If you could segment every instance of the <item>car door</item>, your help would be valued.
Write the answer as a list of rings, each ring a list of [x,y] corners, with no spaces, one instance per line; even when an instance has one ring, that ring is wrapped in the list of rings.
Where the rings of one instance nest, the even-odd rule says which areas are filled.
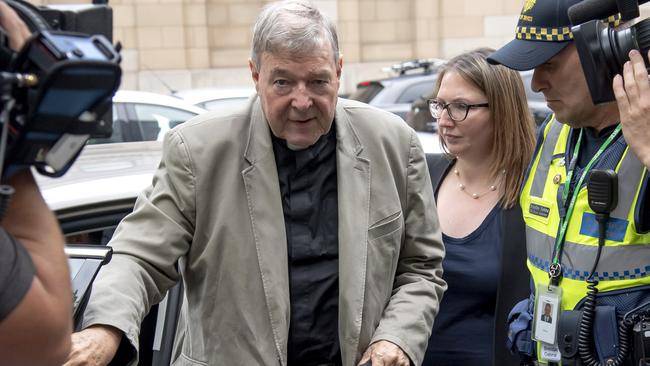
[[[99,253],[105,253],[109,251],[93,250],[93,246],[98,249],[105,248],[118,224],[122,218],[132,211],[135,200],[135,197],[108,202],[96,203],[89,205],[70,208],[56,212],[59,221],[67,243],[66,252],[68,253],[70,270],[75,291],[75,330],[79,330],[87,299],[91,291],[89,287],[96,274],[89,272],[99,267]],[[141,324],[140,343],[140,357],[138,365],[168,366],[171,362],[174,338],[183,297],[183,284],[179,283],[170,289],[164,299],[158,304],[153,306]],[[87,253],[80,252],[80,248],[84,249]]]

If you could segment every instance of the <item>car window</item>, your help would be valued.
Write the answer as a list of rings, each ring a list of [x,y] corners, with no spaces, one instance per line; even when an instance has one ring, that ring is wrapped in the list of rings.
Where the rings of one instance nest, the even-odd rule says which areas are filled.
[[[112,107],[112,121],[113,119],[112,133],[110,137],[96,138],[92,138],[88,140],[87,144],[98,144],[118,142],[124,142],[124,138],[123,136],[121,127],[116,121],[119,117],[115,102]]]
[[[110,240],[117,226],[111,226],[106,228],[98,228],[78,233],[68,234],[65,235],[65,240],[67,244],[85,244],[102,245],[106,245]]]
[[[406,103],[410,104],[417,100],[420,97],[426,94],[430,94],[433,88],[434,84],[430,79],[426,81],[417,83],[411,85],[407,88],[404,91],[397,100],[396,103]]]
[[[383,88],[382,84],[375,82],[367,82],[365,83],[360,83],[355,91],[349,95],[348,99],[359,101],[365,103],[369,103]]]
[[[131,103],[113,103],[113,131],[111,136],[107,138],[94,138],[89,140],[87,144],[96,144],[139,141],[161,141],[166,132],[177,125],[186,121],[196,115],[195,113],[171,107],[155,105]],[[119,114],[116,104],[132,106],[133,113],[126,112],[130,115],[127,119]]]
[[[248,98],[244,97],[239,98],[233,98],[219,99],[207,101],[199,104],[199,106],[210,111],[222,109],[229,109],[238,107],[244,105]]]
[[[437,132],[437,124],[430,112],[428,106],[428,101],[432,96],[430,93],[417,99],[412,103],[410,112],[407,115],[406,122],[418,132]]]
[[[194,113],[174,108],[162,106],[143,104],[134,104],[133,106],[141,134],[141,141],[161,141],[165,133],[172,128],[195,116]]]

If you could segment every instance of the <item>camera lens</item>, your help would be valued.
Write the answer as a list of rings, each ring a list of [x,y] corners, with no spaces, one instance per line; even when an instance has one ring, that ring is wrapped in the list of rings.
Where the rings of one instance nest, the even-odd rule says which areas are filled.
[[[603,30],[602,44],[601,45],[611,70],[612,74],[622,73],[623,65],[628,59],[629,52],[633,49],[639,50],[643,55],[646,55],[650,47],[650,19],[646,19],[626,29],[618,31],[608,28]],[[648,61],[645,61],[647,69],[649,68]]]
[[[650,48],[650,17],[649,19],[645,19],[640,22],[636,24],[632,27],[635,31],[636,35],[636,40],[638,44],[638,48],[643,55],[645,60],[647,53]]]

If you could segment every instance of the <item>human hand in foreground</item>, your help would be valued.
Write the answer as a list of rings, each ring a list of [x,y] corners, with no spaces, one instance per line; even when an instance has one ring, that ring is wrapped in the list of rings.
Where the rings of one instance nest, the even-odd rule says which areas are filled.
[[[613,82],[613,89],[619,109],[620,119],[622,127],[622,131],[626,141],[634,153],[646,167],[650,167],[650,133],[650,82],[643,58],[639,51],[633,49],[629,54],[630,60],[624,64],[623,75],[616,75]]]

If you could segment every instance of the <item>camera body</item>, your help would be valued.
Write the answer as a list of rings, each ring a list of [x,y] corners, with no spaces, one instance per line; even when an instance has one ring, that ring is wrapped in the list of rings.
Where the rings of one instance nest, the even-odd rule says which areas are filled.
[[[573,26],[571,30],[593,102],[599,104],[614,101],[615,97],[612,89],[613,79],[616,74],[622,74],[624,64],[628,59],[629,52],[633,49],[638,50],[645,55],[650,48],[650,19],[646,19],[626,29],[617,30],[597,19],[609,16],[611,21],[615,19],[613,14],[620,13],[620,21],[628,21],[639,16],[639,4],[648,1],[626,0],[585,0],[569,8],[568,14]],[[650,65],[645,57],[646,68],[650,69]]]
[[[112,133],[112,119],[110,115],[112,97],[121,81],[120,55],[104,34],[111,35],[113,26],[103,18],[110,8],[101,5],[102,11],[83,12],[83,17],[71,10],[57,11],[50,9],[42,11],[25,2],[7,0],[8,4],[18,13],[34,33],[18,53],[12,52],[4,41],[0,46],[0,100],[2,106],[2,140],[6,142],[6,151],[2,159],[5,167],[2,171],[3,175],[28,166],[35,166],[40,173],[52,176],[59,176],[65,173],[90,137],[107,137]],[[78,29],[80,24],[93,24],[95,30],[104,23],[102,34],[86,34],[83,29]],[[73,33],[67,29],[53,30],[51,25],[72,27]],[[93,19],[99,13],[103,19]]]

